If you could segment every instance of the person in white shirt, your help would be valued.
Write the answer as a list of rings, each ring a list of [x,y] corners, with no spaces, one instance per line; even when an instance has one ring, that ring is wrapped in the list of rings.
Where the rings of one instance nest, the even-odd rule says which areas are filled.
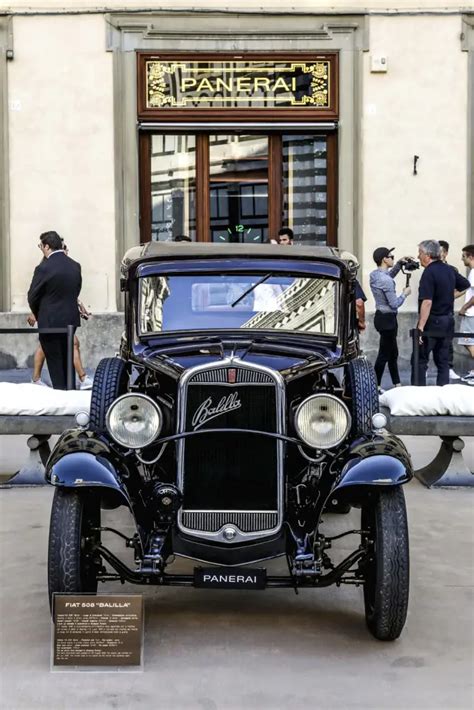
[[[471,285],[465,294],[465,301],[458,313],[462,316],[460,324],[460,331],[469,335],[458,340],[458,343],[464,345],[468,351],[472,359],[472,365],[468,374],[461,379],[469,384],[474,386],[474,245],[472,244],[463,248],[462,253],[462,260],[465,266],[470,269],[469,273],[467,277]]]

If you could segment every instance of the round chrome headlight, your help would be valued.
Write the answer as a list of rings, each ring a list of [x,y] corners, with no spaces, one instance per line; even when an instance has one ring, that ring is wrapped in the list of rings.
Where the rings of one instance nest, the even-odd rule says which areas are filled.
[[[141,394],[125,394],[117,399],[110,407],[106,416],[107,429],[114,440],[122,446],[133,449],[140,449],[149,445],[159,434],[162,428],[163,420],[161,411],[157,404],[149,397]]]
[[[336,446],[341,443],[348,434],[351,424],[351,418],[347,406],[334,396],[329,394],[316,394],[303,401],[299,406],[295,415],[295,426],[298,433],[304,443],[313,448],[320,449],[328,449]]]

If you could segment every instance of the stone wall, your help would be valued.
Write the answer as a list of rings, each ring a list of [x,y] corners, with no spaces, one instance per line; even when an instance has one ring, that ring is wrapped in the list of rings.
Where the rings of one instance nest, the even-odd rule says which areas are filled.
[[[96,314],[78,329],[77,334],[80,340],[83,364],[87,368],[95,368],[101,358],[114,355],[118,349],[124,325],[123,313],[107,313],[105,314]],[[31,367],[34,353],[37,345],[37,336],[26,334],[0,334],[0,369],[7,369],[19,367]],[[28,327],[26,321],[27,313],[0,313],[0,328],[23,328]]]

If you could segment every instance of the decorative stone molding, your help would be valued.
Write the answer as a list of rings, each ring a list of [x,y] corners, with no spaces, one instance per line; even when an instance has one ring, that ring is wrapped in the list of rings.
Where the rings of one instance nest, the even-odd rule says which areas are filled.
[[[114,92],[117,262],[126,249],[136,244],[139,231],[137,102],[135,51],[140,50],[156,52],[217,52],[221,51],[258,52],[313,52],[335,50],[340,53],[340,91],[344,98],[338,135],[339,147],[338,184],[339,202],[339,246],[352,252],[358,250],[361,214],[358,147],[360,140],[361,93],[360,88],[362,67],[361,52],[369,49],[368,19],[365,15],[343,16],[327,16],[309,13],[275,14],[262,12],[249,15],[236,12],[163,12],[111,14],[106,16],[106,49],[114,53]],[[120,293],[116,300],[120,305]]]
[[[463,51],[468,52],[468,99],[467,124],[468,134],[467,177],[468,199],[467,222],[467,228],[468,242],[472,244],[474,229],[474,15],[467,15],[462,17],[461,47]]]
[[[160,42],[161,51],[175,51],[177,39],[181,43],[189,41],[189,46],[180,49],[191,51],[245,50],[241,45],[244,39],[255,46],[244,48],[248,51],[275,49],[274,41],[284,42],[286,46],[296,40],[302,40],[303,46],[297,49],[313,49],[312,43],[321,41],[334,43],[337,35],[349,35],[352,49],[368,50],[368,25],[364,15],[352,16],[329,17],[311,13],[273,14],[269,12],[246,14],[231,11],[218,13],[194,11],[177,13],[165,10],[144,14],[112,14],[107,17],[107,48],[111,51],[118,49],[122,51],[151,50],[156,48],[155,42]],[[297,48],[279,45],[280,51]],[[219,48],[209,42],[223,43]],[[261,32],[256,32],[255,27],[261,28]]]
[[[9,211],[9,166],[8,113],[8,81],[7,62],[13,58],[13,42],[12,19],[8,17],[0,17],[0,311],[7,311],[10,306],[10,246],[9,242],[10,236]]]

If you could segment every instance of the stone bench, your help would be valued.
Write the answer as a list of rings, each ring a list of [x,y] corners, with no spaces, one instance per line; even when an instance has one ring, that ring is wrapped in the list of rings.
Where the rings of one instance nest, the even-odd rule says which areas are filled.
[[[435,486],[439,487],[448,486],[474,486],[474,475],[467,466],[461,453],[465,445],[462,436],[474,436],[474,417],[450,416],[393,416],[388,408],[382,406],[381,410],[387,418],[386,428],[395,435],[423,436],[439,436],[441,440],[440,449],[432,461],[427,465],[415,471],[416,478],[427,487]]]
[[[2,486],[25,485],[44,485],[44,467],[51,452],[49,442],[51,435],[60,434],[65,430],[76,426],[75,416],[51,415],[26,416],[22,415],[0,415],[0,434],[7,435],[29,435],[27,442],[29,453],[28,457],[21,469],[5,482]]]

